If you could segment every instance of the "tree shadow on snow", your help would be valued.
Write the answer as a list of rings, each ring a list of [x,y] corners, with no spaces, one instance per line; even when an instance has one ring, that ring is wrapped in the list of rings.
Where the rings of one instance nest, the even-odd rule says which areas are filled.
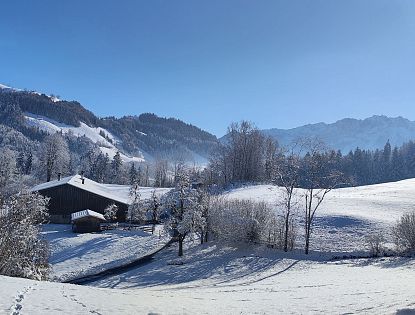
[[[243,281],[242,285],[256,282],[279,274],[293,267],[297,261],[293,264],[293,260],[280,264],[284,258],[275,256],[275,251],[270,254],[254,250],[251,248],[245,250],[237,247],[221,246],[209,244],[188,249],[183,259],[177,259],[177,246],[173,246],[156,255],[152,262],[118,275],[97,281],[94,285],[107,288],[114,288],[121,284],[123,288],[146,287],[152,287],[162,285],[175,285],[188,283],[187,288],[226,285],[236,281]],[[203,280],[196,285],[192,285],[192,281],[199,281]],[[267,276],[260,278],[259,277],[263,272]]]
[[[353,267],[361,267],[374,266],[382,268],[409,268],[412,270],[415,266],[415,257],[383,257],[379,258],[370,258],[356,259],[345,261],[345,263],[349,264]]]

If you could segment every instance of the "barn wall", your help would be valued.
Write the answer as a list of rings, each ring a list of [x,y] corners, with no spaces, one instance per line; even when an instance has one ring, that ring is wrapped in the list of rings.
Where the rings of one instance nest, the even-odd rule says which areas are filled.
[[[125,216],[128,208],[127,205],[115,201],[78,188],[68,184],[52,187],[38,192],[39,193],[50,198],[49,209],[49,213],[51,217],[51,221],[55,223],[69,223],[71,213],[87,209],[89,209],[97,212],[103,214],[106,207],[114,202],[118,206],[119,210],[117,215],[118,221],[125,221]]]

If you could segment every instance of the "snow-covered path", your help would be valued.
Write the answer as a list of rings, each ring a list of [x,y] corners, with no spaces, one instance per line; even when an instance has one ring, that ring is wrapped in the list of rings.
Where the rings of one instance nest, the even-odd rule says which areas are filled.
[[[161,248],[170,240],[169,236],[164,234],[162,226],[158,226],[154,235],[138,230],[125,230],[119,229],[106,231],[98,233],[92,233],[76,234],[72,232],[70,225],[56,224],[43,225],[43,235],[50,242],[51,252],[50,263],[52,267],[51,279],[57,281],[67,281],[78,278],[99,273],[108,269],[125,265]]]

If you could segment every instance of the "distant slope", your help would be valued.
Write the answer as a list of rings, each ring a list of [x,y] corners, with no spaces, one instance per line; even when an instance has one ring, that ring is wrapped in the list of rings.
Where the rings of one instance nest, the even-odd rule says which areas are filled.
[[[104,154],[107,154],[111,160],[119,150],[116,145],[120,143],[110,132],[103,128],[99,127],[91,127],[80,121],[80,126],[77,127],[60,123],[46,117],[29,113],[25,113],[24,116],[26,125],[46,132],[50,134],[58,132],[67,133],[71,133],[75,136],[80,137],[85,137],[97,145]],[[134,156],[129,156],[121,152],[121,159],[125,162],[144,162],[144,155],[140,152]]]
[[[405,142],[415,139],[415,122],[409,120],[401,117],[391,118],[384,116],[373,116],[363,120],[346,118],[331,124],[321,123],[307,125],[287,130],[281,129],[271,129],[263,130],[264,133],[278,140],[281,145],[287,145],[299,138],[304,137],[316,137],[322,140],[331,148],[336,150],[340,150],[345,154],[357,147],[364,149],[381,149],[389,139],[392,146],[399,146]]]
[[[41,134],[61,131],[65,133],[70,131],[77,136],[85,136],[93,142],[98,144],[103,152],[109,154],[111,158],[118,150],[124,153],[122,157],[124,161],[140,161],[144,159],[182,159],[202,163],[206,163],[211,152],[217,144],[217,138],[213,135],[196,127],[173,118],[162,118],[152,114],[143,114],[139,116],[128,116],[120,118],[111,117],[99,118],[76,101],[69,101],[61,100],[55,96],[50,96],[32,91],[26,91],[9,87],[4,85],[0,85],[0,124],[10,127],[33,139],[42,140]],[[37,131],[40,135],[36,136]]]

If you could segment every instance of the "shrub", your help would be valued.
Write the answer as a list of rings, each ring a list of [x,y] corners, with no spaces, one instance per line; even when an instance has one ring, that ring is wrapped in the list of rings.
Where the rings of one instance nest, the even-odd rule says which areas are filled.
[[[393,229],[393,234],[395,238],[395,243],[399,251],[406,252],[415,252],[415,210],[414,212],[405,214],[400,218]]]
[[[226,200],[218,198],[211,202],[209,217],[209,223],[212,234],[217,239],[234,242],[256,242],[267,241],[269,237],[269,229],[271,225],[274,214],[266,203],[262,202],[245,201],[237,200]]]
[[[385,249],[384,246],[384,240],[385,242],[383,235],[379,234],[372,234],[366,237],[366,244],[372,257],[377,257],[383,254]]]

